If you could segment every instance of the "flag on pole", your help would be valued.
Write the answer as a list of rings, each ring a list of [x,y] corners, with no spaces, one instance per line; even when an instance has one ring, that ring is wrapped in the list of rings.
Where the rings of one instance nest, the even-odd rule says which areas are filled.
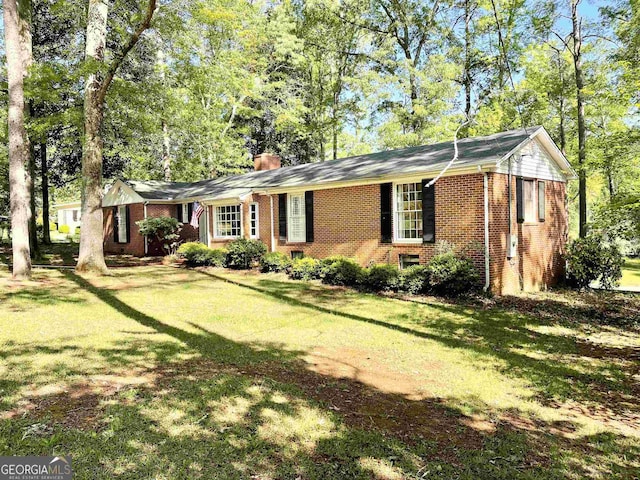
[[[204,213],[204,207],[198,202],[194,202],[192,216],[189,224],[195,228],[199,228],[199,220],[200,216]]]

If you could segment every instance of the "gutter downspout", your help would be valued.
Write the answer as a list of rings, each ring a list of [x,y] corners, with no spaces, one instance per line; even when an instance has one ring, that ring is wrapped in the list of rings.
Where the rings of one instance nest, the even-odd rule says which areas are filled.
[[[273,195],[269,195],[270,201],[270,220],[271,226],[270,224],[271,230],[271,252],[275,252],[276,250],[275,240],[274,227],[274,212]]]
[[[144,253],[146,257],[148,254],[148,237],[146,234],[144,237]],[[147,209],[148,201],[143,203],[143,214],[145,221],[147,218]]]
[[[483,171],[484,208],[484,252],[485,274],[485,284],[483,289],[486,293],[490,287],[490,258],[489,235],[489,209],[488,186],[488,173]]]
[[[512,156],[510,156],[508,160],[508,184],[507,188],[508,202],[508,241],[510,245],[512,234]]]

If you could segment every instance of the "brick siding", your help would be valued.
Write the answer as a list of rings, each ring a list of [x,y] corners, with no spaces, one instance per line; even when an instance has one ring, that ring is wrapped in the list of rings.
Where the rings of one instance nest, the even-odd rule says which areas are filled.
[[[512,233],[518,237],[518,255],[512,259],[507,259],[508,229],[508,176],[501,174],[489,174],[490,203],[490,274],[492,291],[497,294],[509,294],[520,290],[531,291],[545,289],[559,282],[564,276],[564,265],[563,256],[568,236],[568,221],[566,205],[566,183],[545,180],[545,193],[546,217],[544,222],[518,223],[516,211],[516,178],[512,177],[511,202]]]
[[[140,235],[136,222],[144,219],[144,205],[140,203],[129,205],[130,209],[130,243],[118,243],[114,241],[113,224],[113,207],[109,207],[103,208],[104,221],[105,253],[128,254],[139,256],[145,256],[144,236]],[[176,218],[177,214],[177,205],[173,204],[147,204],[147,218],[167,216]],[[198,229],[193,227],[187,223],[183,225],[180,235],[183,242],[192,241],[197,241],[199,237]],[[148,244],[148,256],[162,256],[166,254],[157,240],[153,239],[149,239]]]
[[[483,174],[478,174],[444,177],[436,183],[436,243],[421,244],[382,243],[380,221],[380,188],[378,184],[319,190],[314,191],[314,243],[290,243],[279,240],[278,223],[278,195],[273,195],[273,224],[276,250],[290,255],[295,250],[316,258],[338,255],[353,257],[363,265],[371,263],[387,263],[398,265],[401,254],[419,255],[420,264],[426,264],[434,254],[437,243],[444,240],[451,243],[472,259],[484,282],[484,207]],[[491,290],[497,294],[506,294],[521,290],[534,290],[543,289],[556,283],[563,277],[564,267],[562,256],[568,233],[568,221],[565,200],[565,183],[546,181],[546,221],[519,225],[516,220],[515,176],[512,191],[512,232],[518,235],[518,255],[512,260],[507,259],[508,223],[507,175],[490,173],[488,177],[489,197],[489,232]],[[144,254],[144,240],[134,222],[143,218],[143,204],[130,205],[131,215],[131,244],[113,243],[112,208],[105,208],[105,251],[117,253]],[[242,207],[244,237],[249,238],[249,206],[253,201],[259,204],[259,238],[271,249],[271,197],[264,195],[253,195],[244,200]],[[214,239],[214,207],[208,206],[210,247],[223,248],[230,240]],[[176,215],[177,205],[148,205],[148,216]],[[197,240],[199,231],[185,224],[182,234],[184,240]],[[155,254],[160,249],[149,244],[149,254]]]
[[[483,175],[464,175],[453,177],[444,177],[436,184],[436,244],[430,243],[423,244],[381,243],[380,208],[380,184],[320,190],[314,192],[314,243],[290,243],[280,241],[276,232],[277,250],[289,254],[293,251],[301,251],[310,256],[321,258],[332,255],[342,255],[352,257],[364,265],[372,262],[399,265],[399,254],[419,255],[421,264],[426,264],[433,255],[438,242],[444,240],[454,244],[472,259],[480,272],[484,273],[483,232]],[[278,208],[277,197],[274,195],[274,217],[277,230]],[[268,199],[262,203],[268,209]]]

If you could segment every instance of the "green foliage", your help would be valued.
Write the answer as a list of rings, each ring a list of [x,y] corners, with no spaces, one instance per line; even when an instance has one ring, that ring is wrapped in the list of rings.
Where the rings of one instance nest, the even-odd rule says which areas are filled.
[[[379,264],[377,265],[373,265],[366,269],[362,277],[362,286],[368,290],[376,292],[379,291],[397,290],[399,285],[400,270],[395,265],[385,264]]]
[[[58,231],[62,234],[68,234],[70,233],[70,229],[69,225],[63,224],[64,225],[60,225]]]
[[[399,271],[398,286],[398,290],[414,295],[426,292],[429,286],[429,270],[426,266],[420,265],[415,265]]]
[[[355,260],[340,256],[333,256],[320,260],[320,275],[322,282],[330,285],[347,286],[355,286],[361,284],[365,274],[364,270]]]
[[[76,226],[78,227],[75,227],[75,231],[74,234],[76,235],[80,235],[81,231],[81,227],[80,226]]]
[[[269,252],[264,255],[260,260],[260,267],[261,271],[265,273],[270,272],[284,272],[292,266],[292,262],[290,258],[285,254],[280,252]]]
[[[56,223],[52,222],[51,223],[50,221],[49,226],[50,231],[55,231],[57,230],[57,226]]]
[[[223,249],[212,249],[199,242],[188,242],[183,244],[178,248],[177,253],[179,257],[184,258],[189,266],[207,266],[222,267],[226,266],[227,250]]]
[[[307,281],[320,278],[320,261],[310,257],[303,257],[301,258],[297,258],[293,261],[289,276],[293,279]]]
[[[622,275],[622,267],[624,263],[624,258],[615,244],[607,243],[605,238],[597,234],[593,233],[586,237],[577,239],[569,243],[566,255],[568,266],[568,279],[570,283],[578,288],[587,288],[593,281],[599,281],[601,288],[610,289],[617,286]]]
[[[151,237],[156,239],[161,245],[164,250],[170,255],[175,253],[180,243],[180,233],[182,225],[176,218],[163,216],[161,217],[150,217],[136,222],[139,228],[140,235]]]
[[[468,258],[456,253],[453,249],[449,249],[436,254],[429,262],[427,267],[428,277],[428,289],[434,293],[447,296],[454,296],[477,290],[479,287],[480,277],[472,261]]]
[[[267,251],[266,245],[262,241],[241,238],[230,242],[227,246],[227,266],[231,268],[248,269],[256,265]]]

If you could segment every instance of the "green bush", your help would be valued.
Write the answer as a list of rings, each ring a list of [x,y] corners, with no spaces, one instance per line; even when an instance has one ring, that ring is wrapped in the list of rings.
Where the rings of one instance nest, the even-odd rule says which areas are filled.
[[[291,267],[292,263],[291,259],[286,255],[280,252],[269,252],[264,255],[260,260],[261,271],[266,273],[269,272],[281,272],[285,271]]]
[[[75,229],[75,230],[74,234],[76,235],[80,235],[81,231],[81,227],[79,226],[78,225]]]
[[[367,289],[371,291],[379,291],[398,290],[399,270],[395,265],[383,264],[378,265],[373,265],[366,269],[362,278],[362,285]]]
[[[597,234],[591,234],[586,237],[577,239],[569,243],[566,255],[568,267],[568,277],[570,284],[578,288],[587,288],[591,282],[598,280],[603,288],[610,289],[617,285],[622,276],[623,256],[615,244],[607,244],[604,238]]]
[[[164,250],[170,255],[175,253],[180,243],[180,232],[182,225],[178,220],[172,217],[150,217],[136,222],[139,228],[139,234],[154,238],[159,242]]]
[[[364,277],[364,269],[352,259],[340,256],[333,256],[321,260],[320,275],[322,282],[330,285],[349,286],[355,286],[361,284]]]
[[[231,242],[227,245],[227,265],[232,268],[243,269],[248,269],[253,267],[265,254],[267,249],[265,244],[259,240],[238,239]]]
[[[50,221],[49,226],[50,231],[55,231],[57,230],[57,226],[56,223],[52,222],[51,223]]]
[[[292,279],[308,281],[319,278],[320,272],[320,262],[314,258],[308,257],[301,257],[303,258],[298,258],[293,261],[289,275]]]
[[[479,286],[480,277],[472,262],[469,258],[457,254],[452,250],[436,255],[431,259],[427,267],[429,279],[428,280],[429,290],[437,294],[453,296],[476,290]]]
[[[207,266],[224,267],[226,263],[227,251],[223,249],[212,249],[199,242],[188,242],[183,244],[178,248],[177,253],[178,256],[186,260],[187,265],[192,266]]]
[[[422,265],[415,265],[399,271],[398,284],[398,289],[413,295],[423,293],[428,290],[429,284],[429,271],[427,267]]]
[[[64,234],[68,234],[70,233],[70,229],[69,225],[63,224],[64,225],[60,225],[59,230],[58,228],[59,233]]]

